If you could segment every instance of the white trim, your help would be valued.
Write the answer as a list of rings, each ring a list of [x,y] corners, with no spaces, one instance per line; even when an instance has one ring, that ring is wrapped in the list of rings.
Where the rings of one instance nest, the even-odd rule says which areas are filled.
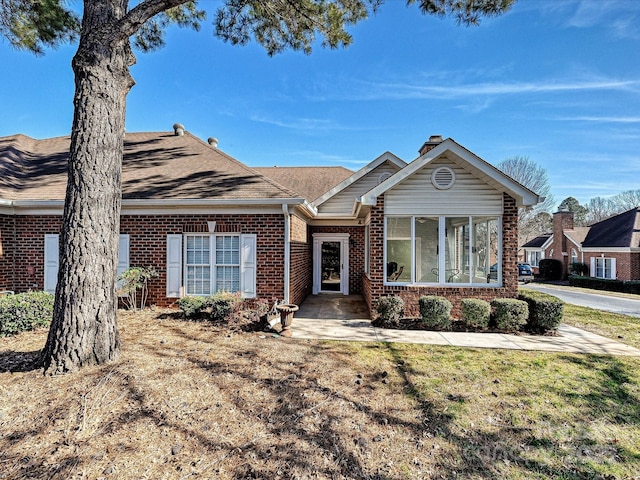
[[[341,265],[340,274],[340,289],[338,293],[345,295],[349,295],[349,244],[350,234],[346,233],[313,233],[313,279],[312,292],[315,296],[320,293],[329,293],[321,290],[322,277],[321,266],[322,243],[331,241],[334,242],[340,242]]]
[[[282,211],[284,215],[284,273],[283,271],[284,278],[284,290],[283,294],[284,302],[288,304],[290,301],[290,252],[291,248],[290,245],[291,223],[289,209],[287,205],[283,203],[282,207]]]
[[[640,252],[640,247],[586,247],[581,249],[583,252],[590,253],[629,253]]]

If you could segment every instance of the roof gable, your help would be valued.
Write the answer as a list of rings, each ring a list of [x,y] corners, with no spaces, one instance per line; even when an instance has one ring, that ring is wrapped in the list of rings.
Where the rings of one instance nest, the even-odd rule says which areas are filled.
[[[387,151],[365,166],[341,182],[323,195],[316,199],[312,204],[316,207],[321,205],[344,190],[357,182],[371,172],[383,164],[388,162],[398,168],[399,170],[405,167],[408,164],[390,152]]]
[[[375,205],[378,197],[413,175],[438,158],[447,157],[499,191],[508,193],[514,198],[519,206],[535,205],[541,200],[536,194],[454,141],[449,138],[413,161],[395,175],[383,183],[377,186],[362,196],[360,200],[363,205]]]

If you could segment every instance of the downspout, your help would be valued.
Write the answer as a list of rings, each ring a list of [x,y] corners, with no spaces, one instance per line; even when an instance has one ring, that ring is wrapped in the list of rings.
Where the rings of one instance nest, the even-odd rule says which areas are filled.
[[[286,304],[290,303],[290,297],[289,293],[290,289],[290,228],[291,230],[290,221],[290,214],[287,204],[283,203],[282,208],[284,216],[284,295],[283,297]]]

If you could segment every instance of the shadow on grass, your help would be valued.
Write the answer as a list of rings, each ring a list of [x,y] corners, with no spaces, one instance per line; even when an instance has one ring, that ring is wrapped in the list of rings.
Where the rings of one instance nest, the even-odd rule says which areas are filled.
[[[404,381],[404,392],[416,402],[423,414],[425,420],[421,426],[430,435],[441,437],[454,446],[454,452],[446,458],[436,459],[439,472],[450,472],[441,478],[502,478],[504,465],[510,476],[516,472],[526,478],[599,479],[616,477],[604,475],[593,464],[621,458],[625,461],[639,461],[640,457],[636,454],[615,445],[604,445],[586,436],[577,439],[569,438],[564,440],[534,433],[534,428],[508,426],[499,426],[489,433],[474,429],[454,428],[456,413],[444,413],[447,409],[435,405],[427,388],[416,384],[416,380],[424,377],[424,371],[414,371],[410,362],[405,359],[402,350],[393,344],[382,344],[395,363],[398,373]],[[613,419],[620,424],[637,424],[640,417],[639,399],[632,395],[627,388],[630,380],[626,366],[613,357],[585,356],[558,357],[563,361],[575,362],[588,369],[598,368],[604,374],[599,389],[586,395],[591,411],[583,413],[597,418],[601,409],[614,409]],[[450,402],[464,406],[467,401],[464,395],[450,395],[445,398]],[[583,418],[573,418],[569,415],[565,421],[571,424],[580,424]],[[565,392],[567,399],[571,401],[572,392]],[[456,382],[454,377],[445,381]]]

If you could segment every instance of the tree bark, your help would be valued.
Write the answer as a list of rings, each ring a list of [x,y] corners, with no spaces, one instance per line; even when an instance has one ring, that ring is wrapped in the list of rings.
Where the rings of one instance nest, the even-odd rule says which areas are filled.
[[[126,96],[134,83],[128,68],[134,62],[128,35],[116,34],[113,27],[126,13],[127,0],[94,1],[86,0],[79,48],[72,62],[75,78],[74,113],[68,169],[68,181],[60,242],[60,262],[53,320],[42,356],[45,373],[60,374],[74,371],[86,365],[104,363],[115,359],[119,355],[120,343],[117,322],[116,276],[121,198],[121,176],[125,123]]]

